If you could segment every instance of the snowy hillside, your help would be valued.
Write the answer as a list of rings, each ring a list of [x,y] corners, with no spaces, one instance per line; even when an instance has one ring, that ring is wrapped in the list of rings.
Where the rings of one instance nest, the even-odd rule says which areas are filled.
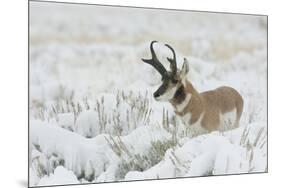
[[[30,134],[29,157],[30,186],[72,184],[91,182],[102,182],[199,176],[261,172],[267,171],[267,24],[266,17],[241,15],[143,9],[133,9],[97,6],[30,2],[30,121],[29,126]],[[161,83],[159,74],[149,66],[142,62],[140,58],[149,57],[149,45],[152,40],[159,40],[159,44],[154,47],[161,61],[168,68],[166,57],[171,57],[171,52],[162,44],[169,43],[176,50],[179,68],[183,62],[183,57],[187,57],[190,63],[190,72],[187,77],[199,92],[225,85],[233,87],[240,92],[244,100],[244,109],[239,128],[225,132],[215,132],[191,138],[189,130],[174,113],[170,103],[161,103],[154,100],[152,94]]]

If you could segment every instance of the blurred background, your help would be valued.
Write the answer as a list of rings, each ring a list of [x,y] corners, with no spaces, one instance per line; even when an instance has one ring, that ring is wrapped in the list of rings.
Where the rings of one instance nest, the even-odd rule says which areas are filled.
[[[159,84],[159,77],[155,70],[141,62],[141,58],[150,57],[149,44],[152,40],[157,40],[162,43],[154,46],[161,60],[167,67],[166,57],[171,53],[162,45],[167,42],[177,51],[179,68],[183,57],[196,58],[201,61],[219,65],[221,71],[213,74],[219,76],[225,71],[224,64],[235,64],[226,68],[235,71],[235,67],[245,69],[249,68],[259,73],[263,77],[261,81],[264,85],[266,80],[267,36],[267,20],[265,16],[208,13],[204,12],[184,11],[176,11],[132,8],[88,5],[34,2],[30,2],[30,93],[31,101],[45,100],[63,97],[58,95],[71,95],[80,98],[86,95],[94,97],[101,92],[113,91],[117,89],[146,89],[147,85]],[[195,82],[199,80],[205,80],[206,72],[213,71],[203,67],[204,73],[200,72],[200,76],[196,77]],[[190,67],[195,69],[197,65]],[[199,90],[205,88],[199,86]]]

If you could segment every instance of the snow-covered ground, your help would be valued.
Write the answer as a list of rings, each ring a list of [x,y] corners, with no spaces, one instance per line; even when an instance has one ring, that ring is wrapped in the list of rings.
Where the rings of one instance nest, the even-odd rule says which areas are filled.
[[[30,2],[30,139],[30,186],[51,185],[132,180],[231,174],[267,171],[267,22],[266,17],[257,16],[145,9],[107,7],[99,6]],[[224,133],[214,132],[192,138],[189,135],[189,131],[175,115],[170,104],[157,102],[152,98],[152,94],[160,84],[160,77],[155,70],[141,61],[142,57],[149,57],[149,44],[153,39],[161,42],[154,46],[160,59],[167,68],[166,57],[171,57],[171,52],[162,44],[169,43],[177,51],[178,67],[180,67],[184,56],[190,61],[190,72],[187,77],[200,92],[224,85],[231,86],[240,92],[244,99],[244,109],[239,128]]]

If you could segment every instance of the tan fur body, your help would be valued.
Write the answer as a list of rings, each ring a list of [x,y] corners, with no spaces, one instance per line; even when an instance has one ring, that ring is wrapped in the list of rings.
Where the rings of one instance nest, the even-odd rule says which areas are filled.
[[[223,131],[235,128],[239,126],[240,119],[243,109],[243,100],[240,94],[234,89],[230,87],[223,86],[216,89],[200,93],[198,93],[190,82],[186,80],[183,85],[183,92],[179,92],[174,98],[170,100],[171,103],[174,107],[175,113],[181,117],[186,125],[191,126],[196,124],[196,126],[201,126],[202,130],[201,132],[209,132],[217,130],[221,130]],[[186,103],[186,106],[180,108],[180,112],[178,107],[183,103]],[[226,114],[230,114],[230,117],[225,116]],[[234,113],[235,117],[232,117]]]
[[[161,64],[154,51],[153,46],[157,41],[152,41],[150,44],[150,49],[152,57],[151,59],[141,59],[146,63],[154,67],[162,76],[162,83],[158,89],[153,94],[156,101],[169,101],[173,106],[176,114],[180,116],[184,123],[189,128],[193,129],[196,135],[207,133],[213,131],[226,131],[238,127],[243,109],[243,100],[240,94],[233,88],[224,86],[217,89],[199,93],[195,90],[193,85],[185,78],[189,71],[189,63],[185,57],[180,71],[177,67],[176,54],[174,49],[170,45],[166,44],[164,45],[172,51],[173,57],[166,57],[170,64],[171,71],[167,71],[165,67]]]

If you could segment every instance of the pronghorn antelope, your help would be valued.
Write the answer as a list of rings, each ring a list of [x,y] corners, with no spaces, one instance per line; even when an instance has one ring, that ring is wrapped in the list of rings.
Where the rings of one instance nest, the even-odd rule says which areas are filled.
[[[208,91],[200,93],[195,89],[190,81],[186,79],[186,76],[189,71],[189,65],[187,60],[185,57],[181,71],[177,69],[176,55],[174,50],[169,44],[164,44],[173,52],[173,58],[167,58],[170,64],[171,71],[167,71],[158,59],[153,48],[153,44],[158,41],[152,41],[150,45],[150,50],[152,55],[152,59],[141,59],[146,63],[151,65],[162,75],[162,84],[153,94],[156,101],[169,101],[174,108],[175,113],[179,116],[185,125],[192,130],[192,136],[194,136],[214,131],[226,131],[238,127],[243,108],[243,100],[240,94],[234,89],[230,87],[224,86]]]

